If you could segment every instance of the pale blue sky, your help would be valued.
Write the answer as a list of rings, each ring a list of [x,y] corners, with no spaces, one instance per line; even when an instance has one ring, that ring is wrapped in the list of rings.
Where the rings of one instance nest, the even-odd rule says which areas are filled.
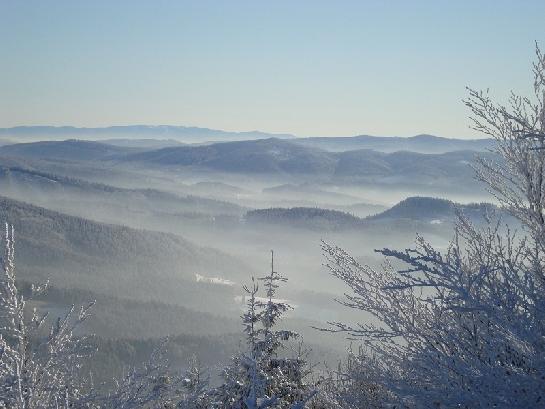
[[[536,40],[545,47],[545,1],[278,1],[96,1],[0,1],[0,127],[43,124],[54,125],[99,126],[130,124],[162,124],[200,126],[231,130],[258,130],[306,135],[342,135],[365,134],[406,136],[421,133],[463,137],[474,135],[468,128],[467,111],[461,102],[467,85],[491,89],[501,99],[512,89],[526,93],[530,91],[530,65]]]

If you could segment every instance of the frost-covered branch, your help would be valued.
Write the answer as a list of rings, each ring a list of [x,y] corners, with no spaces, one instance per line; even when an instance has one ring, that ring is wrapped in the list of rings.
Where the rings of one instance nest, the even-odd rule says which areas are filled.
[[[0,282],[0,320],[1,324],[0,347],[0,406],[12,408],[63,408],[72,407],[76,404],[86,402],[86,394],[90,387],[80,372],[82,360],[92,352],[87,345],[85,337],[74,337],[74,331],[88,316],[92,303],[76,312],[74,306],[62,317],[58,318],[50,327],[48,331],[44,331],[47,314],[39,314],[36,310],[28,311],[27,301],[19,291],[16,284],[15,265],[15,243],[13,226],[5,225],[5,249],[2,265],[3,278]],[[33,294],[45,291],[45,286],[32,286]]]
[[[545,191],[544,176],[545,154],[545,57],[537,48],[537,61],[534,65],[534,99],[512,95],[508,107],[493,103],[487,93],[471,90],[466,105],[472,110],[474,128],[495,138],[500,159],[496,162],[478,161],[478,178],[485,182],[503,207],[522,223],[523,231],[517,234],[502,225],[501,221],[490,222],[483,228],[477,228],[461,214],[452,242],[445,252],[439,252],[422,237],[418,237],[414,248],[401,251],[388,249],[378,250],[386,259],[384,267],[377,269],[362,265],[341,248],[323,242],[323,250],[332,274],[345,282],[351,289],[343,304],[365,312],[373,319],[355,326],[333,322],[333,330],[343,331],[361,339],[368,349],[360,371],[349,371],[348,378],[355,382],[358,373],[367,373],[367,382],[384,389],[384,404],[423,408],[480,408],[491,407],[514,408],[540,407],[545,404]]]

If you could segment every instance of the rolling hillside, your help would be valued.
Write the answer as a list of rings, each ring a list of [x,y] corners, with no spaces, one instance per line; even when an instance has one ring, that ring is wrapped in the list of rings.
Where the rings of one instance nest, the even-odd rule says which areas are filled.
[[[99,207],[113,212],[120,211],[142,215],[143,212],[177,214],[183,212],[194,212],[198,211],[204,214],[220,215],[242,215],[245,209],[237,205],[228,202],[210,199],[192,195],[179,195],[154,189],[128,189],[116,187],[100,183],[94,183],[78,179],[38,171],[25,167],[4,165],[0,164],[0,186],[6,195],[20,200],[51,204],[69,209],[78,204],[87,207],[92,203],[96,211]]]
[[[311,146],[333,152],[340,152],[352,150],[369,149],[381,152],[388,153],[399,151],[410,151],[420,153],[432,153],[437,154],[461,150],[469,150],[481,152],[485,152],[494,147],[494,141],[491,139],[462,139],[446,138],[430,135],[423,134],[410,137],[384,137],[363,135],[348,137],[317,137],[299,138],[293,141],[305,146]]]
[[[203,168],[226,172],[243,173],[280,173],[301,174],[308,173],[325,174],[329,173],[334,169],[335,159],[325,152],[311,148],[306,148],[290,142],[274,138],[261,140],[223,143],[201,146],[189,146],[168,148],[129,155],[123,159],[127,162],[147,163],[159,166],[187,166]]]
[[[295,207],[293,208],[275,208],[254,210],[247,212],[245,218],[246,222],[251,224],[264,223],[278,225],[288,225],[294,227],[298,227],[309,228],[319,230],[328,230],[351,229],[360,227],[365,220],[344,212],[334,210],[305,207]]]
[[[137,149],[90,142],[70,140],[57,142],[42,142],[11,145],[0,147],[0,156],[54,160],[61,161],[98,161],[97,166],[113,167],[119,164],[134,165],[140,169],[183,169],[222,172],[230,174],[308,176],[327,180],[343,182],[358,182],[367,181],[385,183],[427,183],[450,182],[454,179],[467,179],[470,183],[474,172],[469,165],[474,161],[477,152],[470,150],[456,151],[438,154],[427,154],[408,151],[400,151],[385,153],[367,149],[352,150],[343,152],[331,152],[301,145],[292,141],[274,138],[268,139],[218,143],[206,145],[186,145],[153,149]],[[482,152],[478,155],[490,158],[495,157],[492,153]]]
[[[464,204],[455,203],[449,200],[427,197],[409,197],[390,208],[375,215],[363,218],[354,216],[350,213],[327,209],[303,207],[259,209],[246,212],[245,219],[247,223],[261,223],[273,225],[285,225],[316,230],[343,230],[364,228],[370,226],[376,227],[382,224],[387,228],[390,223],[409,221],[435,225],[454,222],[456,218],[456,212],[460,211],[470,219],[478,221],[486,214],[491,214],[499,209],[488,203]]]
[[[246,279],[250,270],[242,261],[211,248],[200,247],[176,235],[128,228],[121,226],[100,223],[51,211],[24,203],[0,197],[0,220],[13,224],[16,231],[19,275],[23,280],[44,281],[50,278],[52,285],[63,288],[85,289],[108,295],[145,300],[155,300],[172,303],[193,304],[204,311],[214,310],[214,305],[204,301],[198,292],[205,291],[211,294],[217,291],[215,299],[219,302],[232,299],[232,294],[218,288],[195,282],[195,273],[207,276],[217,276],[237,282]]]
[[[382,220],[405,219],[429,221],[432,220],[440,220],[445,221],[455,219],[457,209],[469,218],[479,218],[487,212],[491,212],[499,210],[495,206],[489,203],[459,204],[449,200],[427,197],[410,197],[400,202],[389,209],[374,216],[369,217],[368,220],[372,220],[377,221]]]
[[[337,154],[338,160],[335,171],[335,177],[339,179],[354,180],[380,177],[390,181],[403,180],[421,183],[425,181],[435,181],[457,179],[464,179],[469,183],[473,182],[474,170],[469,165],[475,161],[477,153],[473,151],[458,151],[441,154],[426,154],[404,151],[389,153],[384,153],[368,150],[357,150]],[[478,154],[487,158],[495,157],[490,153],[482,153]]]
[[[50,159],[74,161],[105,160],[115,158],[130,152],[134,152],[135,148],[130,148],[117,146],[95,142],[86,141],[71,139],[73,140],[53,141],[46,141],[8,145],[0,147],[0,155],[42,159]]]
[[[323,150],[305,147],[293,142],[275,139],[226,143],[195,147],[191,146],[167,148],[127,155],[122,160],[129,163],[137,163],[163,167],[188,167],[232,173],[308,175],[342,181],[376,180],[381,177],[384,182],[407,181],[412,178],[414,183],[421,183],[424,177],[426,181],[436,181],[442,179],[463,178],[472,179],[473,171],[469,165],[475,159],[476,151],[458,151],[439,154],[426,154],[404,151],[385,153],[369,150],[358,150],[343,152],[327,152]],[[481,153],[481,156],[492,157],[492,153]]]

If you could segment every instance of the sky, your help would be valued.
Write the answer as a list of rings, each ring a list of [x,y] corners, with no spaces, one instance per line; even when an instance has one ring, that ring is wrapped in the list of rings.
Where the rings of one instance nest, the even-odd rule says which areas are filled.
[[[530,70],[536,41],[545,48],[545,0],[370,1],[236,0],[154,1],[0,0],[0,128],[22,125],[68,125],[90,127],[132,124],[197,126],[236,131],[258,130],[309,136],[341,136],[361,134],[407,136],[426,133],[449,137],[473,137],[477,135],[469,128],[468,111],[461,101],[467,95],[466,86],[491,90],[493,96],[504,102],[511,89],[523,95],[531,92],[532,78]]]

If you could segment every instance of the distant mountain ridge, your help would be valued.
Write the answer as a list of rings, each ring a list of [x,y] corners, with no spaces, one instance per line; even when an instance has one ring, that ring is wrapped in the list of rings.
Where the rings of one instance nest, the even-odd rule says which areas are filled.
[[[437,154],[429,154],[407,151],[385,153],[367,149],[339,152],[326,151],[319,148],[302,145],[294,141],[271,138],[263,140],[219,143],[203,146],[193,146],[171,147],[125,155],[120,159],[125,163],[151,166],[162,168],[189,168],[250,175],[266,174],[287,175],[325,180],[337,183],[384,183],[392,185],[418,183],[428,185],[442,184],[447,185],[463,180],[468,181],[465,186],[477,183],[473,180],[474,172],[469,165],[475,160],[476,151],[456,151]],[[496,158],[491,152],[482,152],[478,155],[491,159]]]
[[[20,126],[8,128],[0,128],[0,142],[9,141],[9,143],[35,141],[48,139],[53,140],[78,139],[106,141],[114,145],[127,146],[152,147],[163,143],[163,146],[174,145],[181,142],[186,143],[197,143],[265,139],[273,137],[283,139],[289,139],[302,145],[320,148],[328,151],[339,152],[358,149],[371,149],[387,153],[396,151],[405,150],[423,153],[443,153],[456,150],[464,150],[485,151],[494,147],[494,141],[490,139],[480,139],[448,138],[426,134],[415,135],[411,137],[389,136],[375,136],[365,135],[330,137],[300,137],[287,133],[271,133],[259,131],[228,131],[199,127],[164,125],[126,125],[122,126],[96,127],[52,126]]]
[[[56,140],[63,139],[84,139],[88,140],[119,139],[171,139],[179,142],[194,143],[213,141],[228,141],[261,139],[273,137],[282,138],[295,138],[295,135],[269,133],[258,131],[250,131],[236,132],[196,127],[164,125],[127,125],[122,126],[96,127],[92,128],[68,126],[20,126],[9,128],[0,128],[0,137],[20,142],[50,139]]]
[[[363,149],[370,149],[386,153],[390,153],[398,151],[408,151],[420,153],[431,153],[438,154],[461,150],[468,150],[480,152],[485,152],[494,148],[496,142],[492,139],[464,139],[448,138],[425,134],[408,137],[402,137],[394,136],[388,137],[361,135],[357,136],[328,138],[330,137],[317,137],[299,138],[293,141],[306,146],[310,146],[333,152],[339,152]]]
[[[310,146],[302,145],[292,140],[269,138],[256,140],[235,141],[198,145],[183,145],[153,149],[114,146],[97,142],[74,140],[40,142],[0,146],[0,156],[5,157],[65,161],[102,161],[101,165],[113,169],[118,164],[148,168],[165,169],[225,172],[230,174],[288,176],[343,183],[379,183],[392,185],[401,184],[407,185],[417,183],[431,186],[439,184],[447,186],[454,184],[461,187],[474,186],[474,172],[470,165],[477,154],[488,159],[498,159],[493,153],[467,150],[442,153],[423,153],[408,151],[399,151],[388,153],[367,149],[333,152]]]
[[[216,170],[240,173],[246,172],[257,173],[283,172],[290,173],[321,173],[333,170],[335,160],[326,151],[305,147],[282,139],[272,138],[267,139],[218,143],[200,146],[191,146],[171,147],[127,155],[122,159],[127,162],[147,163],[164,166],[194,166]]]
[[[88,141],[71,139],[60,141],[43,141],[13,144],[0,147],[0,153],[4,156],[17,156],[37,159],[55,159],[75,161],[78,160],[99,160],[112,159],[118,156],[139,151],[135,148],[118,146],[92,141]]]

